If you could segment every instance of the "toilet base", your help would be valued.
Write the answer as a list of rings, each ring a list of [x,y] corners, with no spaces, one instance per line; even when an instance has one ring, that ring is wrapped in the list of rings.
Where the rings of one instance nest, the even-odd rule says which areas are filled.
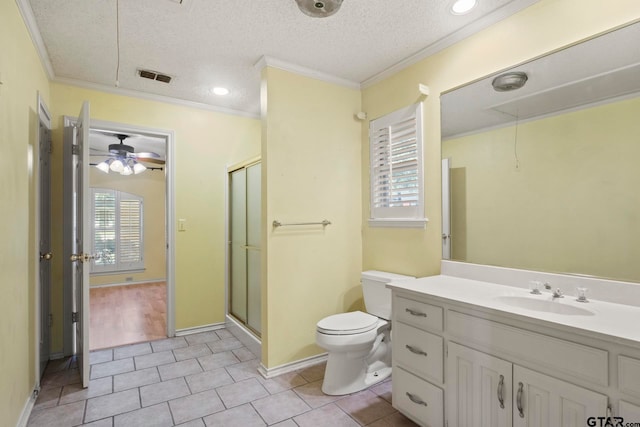
[[[354,358],[348,353],[330,353],[328,359],[325,371],[325,375],[322,386],[322,392],[328,395],[344,395],[349,394],[363,390],[375,384],[383,381],[391,375],[391,366],[381,361],[377,361],[368,366],[366,360],[363,356]]]

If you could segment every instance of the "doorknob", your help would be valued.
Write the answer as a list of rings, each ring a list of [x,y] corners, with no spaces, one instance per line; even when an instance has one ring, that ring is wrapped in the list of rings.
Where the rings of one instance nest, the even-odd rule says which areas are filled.
[[[95,259],[95,256],[87,254],[84,254],[80,253],[82,254],[72,254],[70,257],[70,261],[75,262],[75,261],[84,262]]]
[[[46,253],[40,253],[40,260],[51,260],[53,256],[54,255],[50,252]]]

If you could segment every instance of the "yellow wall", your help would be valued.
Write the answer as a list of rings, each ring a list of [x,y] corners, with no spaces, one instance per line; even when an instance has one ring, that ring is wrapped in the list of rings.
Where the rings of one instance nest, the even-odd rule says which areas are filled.
[[[143,203],[144,271],[119,274],[99,274],[91,275],[90,282],[91,286],[97,285],[116,284],[154,280],[164,280],[166,276],[165,199],[165,172],[160,170],[148,170],[140,174],[125,176],[115,173],[106,174],[93,166],[90,170],[90,187],[113,189],[144,197]],[[102,159],[92,157],[92,163]]]
[[[263,100],[266,104],[266,115],[263,119],[262,159],[263,163],[263,201],[266,212],[262,219],[268,224],[264,241],[267,280],[263,285],[263,339],[266,335],[267,346],[263,345],[263,365],[273,367],[323,352],[315,344],[315,330],[317,321],[328,315],[361,308],[361,291],[359,281],[361,267],[360,200],[361,196],[360,143],[360,123],[353,117],[360,109],[360,92],[273,68],[266,68],[263,72]],[[332,221],[331,225],[325,226],[271,228],[270,224],[276,219],[284,223],[319,221],[325,219]]]
[[[543,0],[524,11],[369,88],[361,93],[272,69],[264,71],[268,116],[263,119],[264,221],[303,221],[326,218],[334,223],[322,231],[266,230],[265,270],[263,323],[268,341],[262,361],[270,367],[319,353],[314,343],[315,322],[323,316],[361,306],[358,273],[363,269],[375,268],[420,276],[438,272],[440,256],[440,134],[438,93],[639,18],[640,4],[635,0]],[[223,321],[224,221],[224,181],[226,166],[260,154],[259,121],[167,104],[114,95],[58,84],[49,84],[13,0],[0,2],[0,146],[4,155],[0,158],[0,222],[6,225],[0,245],[3,297],[0,302],[0,341],[11,344],[11,351],[0,351],[0,424],[14,426],[35,381],[33,362],[35,337],[32,312],[36,263],[29,253],[34,252],[33,185],[27,165],[28,146],[35,140],[36,90],[40,90],[54,115],[54,224],[61,224],[61,115],[77,115],[83,100],[91,100],[93,118],[176,131],[176,218],[186,218],[188,231],[177,234],[176,297],[177,329]],[[417,83],[429,84],[433,93],[425,102],[425,154],[426,214],[430,221],[425,231],[368,228],[368,146],[366,127],[352,120],[353,113],[364,109],[372,119],[417,101]],[[55,263],[52,301],[61,301],[61,263]],[[53,352],[62,349],[60,323],[54,323]],[[60,227],[54,227],[54,251],[61,252]],[[60,319],[61,303],[55,303],[51,309]]]
[[[364,90],[362,96],[362,107],[372,119],[413,103],[418,99],[418,83],[430,85],[431,95],[426,99],[424,112],[425,134],[424,138],[426,215],[429,220],[426,230],[409,229],[401,230],[368,227],[369,185],[368,168],[362,167],[363,193],[363,270],[372,268],[419,276],[439,273],[441,256],[440,119],[439,94],[474,80],[640,18],[640,3],[634,0],[622,0],[604,3],[599,0],[544,0],[503,21]],[[362,143],[362,165],[368,165],[368,136],[363,130]]]
[[[15,426],[35,384],[35,331],[33,306],[36,288],[36,270],[35,219],[36,181],[29,162],[29,152],[33,149],[34,158],[37,162],[37,150],[34,146],[37,136],[38,115],[37,92],[40,92],[45,102],[49,104],[49,82],[14,1],[1,1],[0,6],[0,110],[0,208],[0,222],[3,226],[0,242],[0,264],[2,297],[0,303],[0,399],[0,426]]]
[[[175,131],[175,205],[176,219],[187,219],[187,232],[176,232],[176,273],[175,290],[176,330],[224,322],[225,220],[225,183],[227,166],[260,154],[260,124],[259,120],[117,95],[55,83],[51,84],[54,136],[54,223],[61,223],[62,177],[62,115],[77,116],[83,100],[91,102],[91,115],[93,119]],[[55,319],[62,311],[61,263],[54,271],[53,310]],[[54,326],[53,352],[62,349],[62,330]],[[54,245],[62,246],[62,234],[54,234]]]
[[[640,232],[640,200],[635,183],[640,183],[640,170],[637,166],[640,150],[637,140],[640,133],[640,98],[623,101],[518,125],[517,140],[518,168],[514,159],[515,131],[513,126],[450,140],[442,143],[442,156],[451,158],[452,176],[452,238],[453,258],[480,264],[496,265],[545,271],[578,273],[640,282],[640,246],[636,243]]]

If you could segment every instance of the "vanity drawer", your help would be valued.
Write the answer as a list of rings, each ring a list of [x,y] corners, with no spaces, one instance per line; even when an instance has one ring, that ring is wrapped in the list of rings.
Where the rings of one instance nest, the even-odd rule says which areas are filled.
[[[414,374],[439,383],[443,383],[443,338],[441,337],[397,321],[393,326],[393,331],[392,346],[393,344],[392,357],[396,363],[402,365]]]
[[[412,418],[421,425],[432,427],[439,427],[444,425],[444,413],[443,390],[407,372],[400,368],[393,371],[392,397],[393,405],[396,409]]]
[[[640,360],[624,356],[618,356],[618,388],[623,393],[637,397],[640,397]]]
[[[394,295],[393,307],[394,311],[394,319],[423,329],[430,329],[436,331],[443,331],[443,309],[440,307]]]

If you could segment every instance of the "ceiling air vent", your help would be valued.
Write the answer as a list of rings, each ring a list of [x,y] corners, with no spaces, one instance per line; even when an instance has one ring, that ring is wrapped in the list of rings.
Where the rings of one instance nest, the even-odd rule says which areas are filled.
[[[139,69],[138,68],[138,73],[140,77],[165,83],[170,83],[172,79],[172,77],[168,75],[159,73],[154,71]]]

